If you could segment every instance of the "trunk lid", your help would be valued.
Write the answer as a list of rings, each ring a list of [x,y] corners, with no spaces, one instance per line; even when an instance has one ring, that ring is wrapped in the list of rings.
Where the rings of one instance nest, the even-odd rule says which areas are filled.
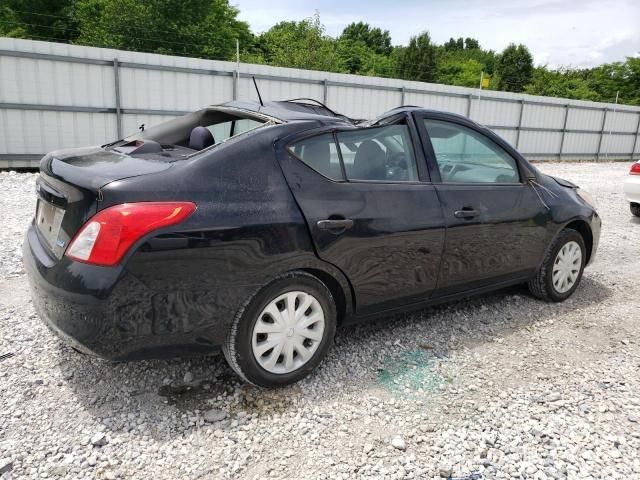
[[[112,150],[107,150],[99,147],[61,150],[50,153],[41,160],[40,171],[49,176],[67,183],[96,191],[103,186],[113,181],[140,175],[159,172],[171,168],[173,163],[169,160],[155,157],[150,155],[132,156]]]
[[[69,243],[81,226],[97,212],[100,189],[107,184],[117,180],[164,171],[172,166],[173,162],[156,158],[149,158],[149,155],[133,157],[122,153],[97,147],[55,151],[45,156],[40,162],[40,175],[36,182],[36,191],[38,198],[34,223],[40,241],[56,258],[60,259]]]

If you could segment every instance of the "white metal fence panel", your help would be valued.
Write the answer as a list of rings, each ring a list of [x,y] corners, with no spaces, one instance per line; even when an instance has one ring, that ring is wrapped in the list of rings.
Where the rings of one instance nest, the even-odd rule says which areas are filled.
[[[567,133],[565,139],[564,154],[579,157],[584,155],[584,152],[592,152],[597,151],[599,143],[600,135],[584,133]]]
[[[531,131],[522,132],[520,139],[520,144],[518,148],[524,152],[534,152],[537,156],[542,154],[550,156],[552,158],[560,149],[560,144],[562,140],[562,136],[561,132]]]
[[[468,98],[463,97],[443,96],[419,94],[407,94],[408,100],[405,102],[410,105],[428,105],[432,109],[446,111],[466,116],[468,113],[468,108],[469,102]]]
[[[556,106],[548,105],[537,105],[525,105],[522,121],[522,126],[526,127],[543,128],[549,128],[561,130],[563,129],[566,111],[566,107],[560,105]]]
[[[612,111],[607,115],[607,119],[604,128],[607,131],[635,133],[636,122],[638,121],[638,115],[631,112],[623,111]]]
[[[305,97],[320,100],[331,108],[354,118],[371,119],[399,105],[414,105],[462,114],[488,126],[530,159],[628,159],[640,157],[640,108],[627,106],[516,94],[409,81],[256,65],[241,64],[237,73],[235,63],[24,40],[0,38],[0,168],[36,165],[41,154],[60,148],[101,144],[134,132],[142,124],[149,126],[207,105],[221,103],[234,99],[258,99],[250,76],[255,76],[264,99],[277,100]]]
[[[595,132],[602,130],[605,113],[605,110],[581,109],[571,109],[568,116],[567,129],[574,130],[589,130]]]
[[[505,102],[497,99],[487,98],[481,98],[481,100],[476,99],[471,110],[471,118],[480,123],[490,126],[504,126],[517,127],[520,115],[521,104],[514,102]]]
[[[514,129],[507,129],[493,128],[494,132],[500,136],[512,146],[517,148],[517,144],[519,141],[518,132]]]
[[[122,114],[122,138],[138,132],[140,126],[144,124],[146,128],[155,124],[163,122],[175,118],[175,115],[157,115],[135,114]],[[118,138],[118,134],[114,132],[113,136],[109,138],[115,139]],[[93,144],[101,144],[99,141]]]

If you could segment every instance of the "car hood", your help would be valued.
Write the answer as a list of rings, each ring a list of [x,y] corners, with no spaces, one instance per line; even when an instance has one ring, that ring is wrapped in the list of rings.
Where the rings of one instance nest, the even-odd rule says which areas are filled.
[[[557,177],[549,175],[547,176],[551,178],[554,180],[560,185],[564,187],[575,189],[576,188],[580,188],[575,184],[567,180]]]

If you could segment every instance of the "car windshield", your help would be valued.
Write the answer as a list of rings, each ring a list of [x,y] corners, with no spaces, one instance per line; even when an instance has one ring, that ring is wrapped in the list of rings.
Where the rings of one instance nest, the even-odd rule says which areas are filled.
[[[145,129],[141,125],[141,131],[124,139],[105,146],[120,153],[131,155],[160,154],[167,159],[179,159],[188,157],[200,151],[222,143],[230,139],[262,127],[275,124],[279,120],[258,114],[232,109],[211,108],[197,111]]]

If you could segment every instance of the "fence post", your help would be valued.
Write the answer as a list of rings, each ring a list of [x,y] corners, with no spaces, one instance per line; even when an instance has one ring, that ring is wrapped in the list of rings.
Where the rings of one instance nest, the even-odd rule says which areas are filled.
[[[238,70],[234,70],[233,73],[233,100],[237,100],[238,98]]]
[[[406,105],[405,104],[405,86],[401,87],[401,99],[400,106]]]
[[[516,134],[516,149],[518,149],[519,148],[520,136],[522,124],[523,116],[525,106],[525,102],[522,98],[522,100],[520,100],[520,107],[521,105],[519,116],[518,124],[516,128],[517,133]]]
[[[323,87],[323,104],[325,104],[326,106],[328,99],[328,86],[327,79],[325,79],[322,81]]]
[[[471,118],[470,116],[471,112],[472,102],[472,96],[470,93],[467,97],[468,102],[467,103],[467,111],[466,116],[467,118]]]
[[[638,120],[635,137],[632,149],[631,156],[632,161],[636,152],[636,148],[638,144],[638,140],[640,136],[640,111],[638,114]]]
[[[566,130],[567,125],[568,121],[569,108],[570,108],[569,104],[565,104],[565,113],[562,130],[562,131],[559,154],[559,160],[562,160],[562,157],[564,149]]]
[[[115,103],[116,115],[116,124],[117,136],[120,140],[122,137],[122,125],[121,102],[120,90],[119,67],[119,62],[117,58],[113,58],[114,82]]]
[[[596,161],[599,161],[600,157],[601,149],[603,141],[604,133],[608,111],[608,107],[605,107],[604,112],[603,119],[600,131],[600,135],[596,156]]]

